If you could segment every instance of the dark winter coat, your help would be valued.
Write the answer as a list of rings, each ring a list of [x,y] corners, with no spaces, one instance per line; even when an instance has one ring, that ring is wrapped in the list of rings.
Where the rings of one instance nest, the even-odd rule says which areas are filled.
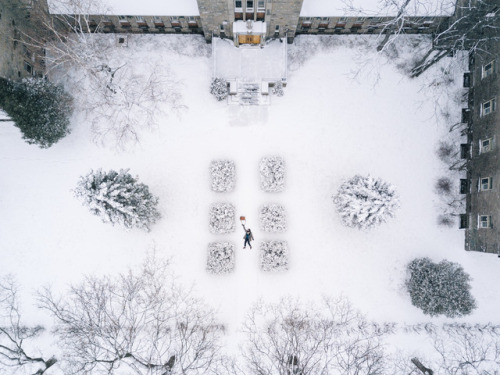
[[[254,240],[253,235],[251,231],[248,231],[244,234],[246,235],[242,238],[245,240],[252,241]]]

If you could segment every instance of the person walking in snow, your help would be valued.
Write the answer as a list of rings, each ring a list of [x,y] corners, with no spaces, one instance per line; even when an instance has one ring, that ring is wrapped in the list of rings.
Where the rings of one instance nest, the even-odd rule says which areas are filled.
[[[243,227],[245,231],[245,234],[243,238],[244,240],[244,245],[243,249],[245,249],[247,244],[247,242],[249,246],[251,250],[252,249],[251,242],[252,241],[254,240],[253,235],[250,229],[246,229],[244,225]]]

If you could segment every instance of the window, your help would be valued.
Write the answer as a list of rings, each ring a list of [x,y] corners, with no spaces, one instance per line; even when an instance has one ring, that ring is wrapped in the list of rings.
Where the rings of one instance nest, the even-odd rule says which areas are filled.
[[[194,29],[198,28],[197,19],[196,21],[195,17],[190,16],[189,18],[188,16],[188,26],[190,29]]]
[[[460,158],[463,159],[467,159],[467,158],[469,151],[469,145],[467,144],[461,144],[460,147]]]
[[[130,23],[127,18],[126,16],[119,16],[119,20],[121,28],[122,27],[130,27]]]
[[[180,28],[181,26],[180,22],[178,18],[179,17],[172,17],[170,18],[171,26],[174,28]]]
[[[470,192],[469,185],[469,180],[467,179],[460,179],[460,194],[467,194]]]
[[[486,153],[492,151],[493,147],[493,139],[491,138],[487,138],[489,139],[480,140],[479,143],[479,149],[480,153]]]
[[[135,16],[135,21],[136,19],[137,25],[141,28],[147,28],[147,24],[143,17],[141,16]]]
[[[491,226],[491,216],[487,215],[480,215],[478,221],[478,227],[481,228],[490,228]]]
[[[481,116],[485,116],[495,111],[496,109],[496,98],[494,98],[482,103],[481,108]]]
[[[463,87],[465,88],[469,88],[471,85],[471,76],[470,72],[465,72],[463,76]]]
[[[327,28],[329,23],[329,18],[327,17],[325,17],[321,19],[318,26],[319,29],[325,29]]]
[[[24,68],[29,74],[33,74],[33,68],[28,62],[24,61]]]
[[[491,190],[492,188],[492,178],[490,177],[479,178],[480,182],[480,191]]]
[[[335,26],[336,29],[343,29],[345,27],[347,20],[347,18],[345,17],[341,17],[343,18],[340,18],[337,22]]]
[[[247,0],[246,3],[246,5],[247,11],[253,9],[254,5],[254,1],[252,0]]]
[[[464,123],[469,123],[470,119],[470,109],[468,108],[462,108],[461,122]]]
[[[258,9],[260,10],[264,10],[265,8],[265,0],[259,0],[258,3]]]
[[[492,75],[494,70],[494,61],[489,62],[489,63],[482,66],[482,77],[483,79],[488,77]]]
[[[302,29],[309,29],[311,27],[312,23],[311,21],[303,21],[302,24]]]
[[[469,218],[467,214],[460,214],[460,223],[459,228],[461,229],[468,228],[469,226]]]
[[[235,3],[235,8],[237,9],[241,9],[242,7],[242,1],[240,0],[236,0]]]

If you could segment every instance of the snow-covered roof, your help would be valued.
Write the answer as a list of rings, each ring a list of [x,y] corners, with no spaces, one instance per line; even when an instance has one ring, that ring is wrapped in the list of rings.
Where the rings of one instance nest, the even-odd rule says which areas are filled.
[[[250,21],[250,23],[248,23],[244,21],[237,21],[233,23],[233,33],[246,33],[250,32],[255,33],[260,33],[265,34],[266,32],[266,22],[258,21]]]
[[[393,16],[397,14],[400,6],[406,2],[406,0],[395,0],[390,2],[386,0],[304,0],[300,15],[302,17],[320,17],[343,16]],[[455,8],[456,0],[411,0],[407,7],[407,15],[414,16],[449,16],[453,14]]]
[[[183,16],[198,16],[199,12],[198,5],[196,0],[109,0],[89,0],[82,11],[89,14],[131,15],[158,16],[164,15]],[[72,8],[70,7],[71,0],[48,0],[51,13],[59,14],[62,13],[73,13],[67,10]]]

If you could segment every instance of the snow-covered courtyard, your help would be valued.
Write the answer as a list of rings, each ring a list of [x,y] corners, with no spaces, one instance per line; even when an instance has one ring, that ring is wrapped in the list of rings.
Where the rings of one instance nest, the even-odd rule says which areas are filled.
[[[193,285],[195,292],[217,310],[220,322],[225,325],[229,346],[236,348],[241,324],[250,306],[260,299],[274,303],[287,294],[314,301],[325,295],[348,297],[356,308],[375,321],[405,323],[452,321],[445,318],[430,318],[412,305],[404,289],[405,265],[415,257],[429,257],[435,261],[446,259],[460,263],[472,278],[472,293],[479,307],[460,322],[500,324],[497,313],[500,299],[498,259],[491,255],[464,251],[464,233],[455,225],[451,228],[436,225],[441,205],[434,189],[435,181],[448,172],[436,155],[437,143],[447,135],[448,126],[436,112],[436,99],[449,104],[451,116],[459,116],[461,108],[451,100],[461,91],[461,72],[457,70],[454,84],[427,87],[432,71],[417,79],[408,79],[392,64],[361,49],[346,36],[327,47],[310,48],[308,40],[299,36],[289,50],[288,83],[283,97],[273,96],[268,106],[229,106],[214,99],[209,92],[213,69],[210,48],[201,37],[132,35],[126,50],[119,50],[128,64],[146,72],[151,63],[175,80],[182,95],[183,107],[162,117],[158,127],[141,131],[141,142],[124,150],[94,143],[90,125],[82,113],[74,114],[71,134],[47,150],[23,142],[19,130],[9,123],[0,122],[0,254],[3,274],[13,274],[21,285],[23,301],[31,321],[51,322],[49,317],[35,308],[33,294],[41,285],[51,285],[60,293],[87,274],[112,275],[139,264],[153,248],[161,259],[172,259],[173,269],[185,285]],[[149,232],[104,224],[73,196],[79,177],[98,169],[127,169],[159,197],[160,219]],[[395,186],[401,203],[395,217],[367,232],[344,226],[331,198],[342,183],[358,174],[375,176]],[[261,189],[260,163],[263,157],[280,156],[285,162],[284,191],[267,193]],[[234,243],[234,271],[219,275],[207,272],[208,244],[215,242]],[[288,269],[277,272],[261,271],[260,242],[286,241],[288,248]],[[214,192],[211,187],[210,165],[213,160],[233,160],[236,180],[232,192]],[[222,234],[210,231],[210,207],[217,202],[235,206],[235,231]],[[264,205],[281,205],[286,213],[286,232],[263,232],[258,214]],[[243,230],[238,220],[243,215],[255,238],[253,249],[243,249]],[[355,73],[365,62],[360,75]]]

